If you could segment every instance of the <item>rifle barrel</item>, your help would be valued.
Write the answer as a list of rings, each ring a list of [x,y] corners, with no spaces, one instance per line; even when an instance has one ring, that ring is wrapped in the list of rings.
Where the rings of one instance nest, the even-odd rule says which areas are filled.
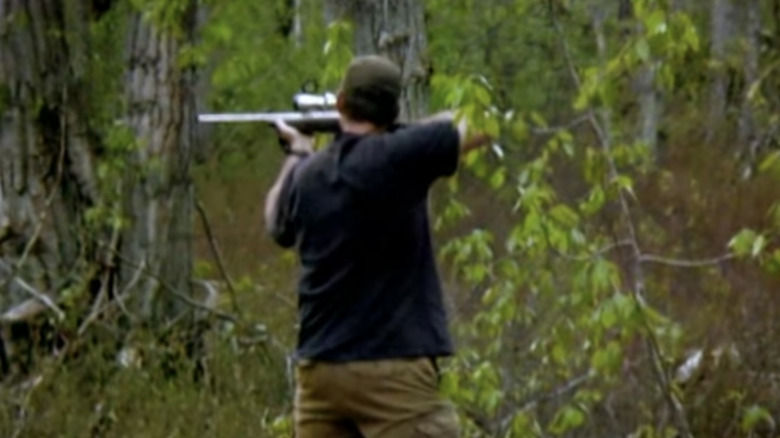
[[[327,120],[338,120],[338,111],[309,111],[307,112],[286,112],[264,113],[224,113],[198,114],[198,121],[205,123],[230,123],[253,122],[266,122],[270,123],[278,120],[282,120],[288,123],[300,123],[313,122]]]

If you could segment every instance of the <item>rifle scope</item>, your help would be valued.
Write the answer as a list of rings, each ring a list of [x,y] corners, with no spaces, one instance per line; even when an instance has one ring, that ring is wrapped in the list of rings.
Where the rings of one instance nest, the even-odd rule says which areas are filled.
[[[336,100],[335,94],[328,92],[322,94],[310,93],[298,93],[293,96],[293,106],[297,111],[330,110],[335,108]]]

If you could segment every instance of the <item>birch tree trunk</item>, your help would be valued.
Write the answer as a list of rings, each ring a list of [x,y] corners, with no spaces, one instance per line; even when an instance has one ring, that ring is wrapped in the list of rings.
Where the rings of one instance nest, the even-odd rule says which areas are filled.
[[[152,272],[137,283],[137,310],[143,319],[160,322],[180,314],[186,305],[178,295],[191,296],[191,246],[193,199],[193,187],[189,173],[195,147],[196,109],[195,92],[197,81],[194,68],[178,68],[178,54],[183,43],[193,38],[197,21],[197,8],[194,0],[189,3],[178,24],[186,35],[183,42],[170,32],[164,32],[140,13],[135,13],[129,26],[127,44],[127,77],[126,88],[128,107],[127,122],[140,142],[139,148],[132,154],[131,162],[136,171],[127,173],[125,180],[124,212],[129,221],[123,236],[121,251],[123,261],[120,284],[128,285],[139,267]]]
[[[397,63],[402,69],[404,87],[402,93],[400,119],[406,121],[418,119],[426,114],[429,95],[429,61],[427,57],[427,41],[424,17],[424,2],[416,0],[326,0],[324,4],[325,18],[328,22],[340,19],[346,19],[354,23],[355,55],[379,54],[387,57]]]

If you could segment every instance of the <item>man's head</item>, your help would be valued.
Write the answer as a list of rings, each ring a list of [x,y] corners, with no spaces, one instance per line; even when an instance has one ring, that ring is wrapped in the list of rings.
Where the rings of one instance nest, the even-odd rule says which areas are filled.
[[[337,107],[340,113],[349,120],[356,122],[368,122],[379,128],[387,127],[396,121],[399,113],[399,100],[401,92],[401,72],[397,65],[385,58],[374,55],[357,57],[349,66],[343,79],[337,102]]]

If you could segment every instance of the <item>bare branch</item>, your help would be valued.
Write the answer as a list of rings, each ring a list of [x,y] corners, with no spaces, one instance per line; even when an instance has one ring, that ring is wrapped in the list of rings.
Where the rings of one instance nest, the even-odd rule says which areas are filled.
[[[542,135],[555,134],[562,131],[571,129],[589,121],[589,114],[585,114],[580,116],[568,123],[564,125],[556,126],[545,128],[532,128],[531,132],[536,135]]]
[[[14,272],[14,268],[0,258],[0,266],[4,268],[9,274],[9,279],[17,284],[25,291],[42,303],[54,313],[60,321],[66,317],[64,311],[46,294],[39,291],[34,287],[19,277],[19,275]]]
[[[205,210],[200,200],[197,200],[195,205],[200,217],[208,239],[209,245],[218,267],[223,278],[226,283],[231,296],[231,300],[234,312],[239,315],[242,315],[237,301],[237,294],[232,280],[227,272],[223,259],[215,238],[213,234],[211,225]]]
[[[63,310],[46,294],[42,293],[26,282],[22,279],[17,276],[14,280],[17,284],[34,297],[40,301],[56,314],[58,319],[62,321],[65,317],[65,314]]]
[[[697,260],[687,260],[668,258],[660,256],[648,254],[642,254],[639,258],[639,263],[654,263],[666,265],[674,267],[687,268],[704,267],[716,265],[734,258],[736,257],[732,254],[728,254],[714,258]]]
[[[622,246],[632,246],[632,242],[627,239],[623,239],[598,249],[590,254],[584,255],[570,255],[562,253],[555,251],[558,256],[567,260],[578,261],[587,261],[591,260],[596,257],[601,256],[613,250]]]
[[[102,293],[95,302],[91,312],[79,327],[77,332],[78,336],[83,335],[88,327],[102,314],[106,311],[115,303],[126,315],[132,319],[132,315],[124,305],[124,301],[130,291],[140,279],[143,269],[145,269],[145,259],[142,260],[131,279],[125,287],[123,291],[115,297],[113,301],[108,302],[104,306],[98,307],[98,304],[102,301],[101,299]]]

